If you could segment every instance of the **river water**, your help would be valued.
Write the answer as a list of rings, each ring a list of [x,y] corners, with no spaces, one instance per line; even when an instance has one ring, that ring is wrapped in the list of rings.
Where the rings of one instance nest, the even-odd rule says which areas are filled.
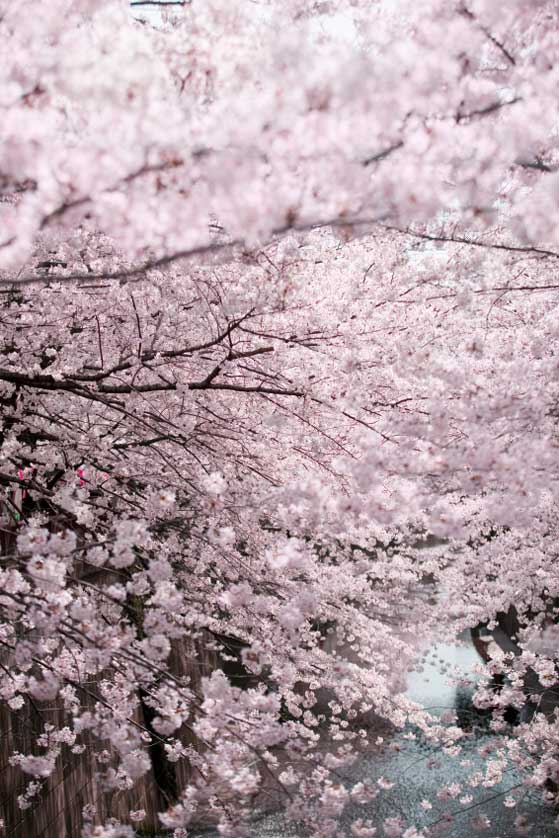
[[[346,775],[348,787],[361,779],[376,782],[381,776],[394,783],[393,789],[383,792],[370,804],[348,807],[340,821],[338,836],[344,838],[352,836],[350,825],[356,817],[371,821],[377,829],[378,838],[386,838],[384,823],[386,818],[400,817],[406,828],[413,826],[419,829],[431,826],[433,835],[441,834],[453,838],[515,838],[524,834],[536,838],[558,838],[559,829],[553,824],[558,812],[542,802],[541,791],[515,788],[522,779],[517,772],[506,772],[503,782],[490,788],[470,788],[466,781],[475,770],[485,770],[493,737],[486,729],[481,728],[462,741],[462,751],[459,757],[443,755],[439,749],[434,750],[419,734],[412,742],[400,734],[393,736],[384,752],[375,751],[359,760]],[[434,713],[455,709],[459,714],[472,711],[467,692],[458,692],[453,683],[457,671],[472,678],[473,667],[481,661],[471,642],[465,640],[456,644],[437,644],[428,650],[423,670],[410,673],[406,693],[409,697]],[[281,813],[267,816],[255,821],[249,833],[253,838],[303,838],[305,832],[287,824]],[[457,798],[441,802],[436,797],[441,788],[454,783],[465,786]],[[477,831],[480,825],[475,819],[483,815],[489,820],[485,829]],[[455,815],[451,823],[435,823],[447,813]],[[517,798],[515,807],[504,806],[503,801],[506,797]],[[525,820],[526,826],[519,829],[515,822],[519,816]],[[430,801],[434,807],[427,811],[421,804],[425,800]],[[466,793],[474,799],[470,802],[459,802]],[[203,832],[206,838],[217,836],[217,832]]]

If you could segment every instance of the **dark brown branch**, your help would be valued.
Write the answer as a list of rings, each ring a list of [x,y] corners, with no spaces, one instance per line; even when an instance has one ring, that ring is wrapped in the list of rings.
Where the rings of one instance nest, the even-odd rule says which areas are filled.
[[[516,65],[516,61],[512,55],[499,40],[495,38],[489,30],[479,22],[473,13],[467,8],[465,7],[460,10],[467,18],[475,22],[483,33],[514,67]]]
[[[190,389],[208,389],[212,381],[218,376],[221,371],[221,366],[217,365],[208,375],[206,378],[199,382],[194,382],[188,385]]]
[[[138,358],[141,358],[142,350],[142,333],[140,320],[134,296],[135,295],[131,294],[131,299],[134,310],[137,327],[139,338],[139,340],[137,352]]]
[[[274,352],[274,347],[262,347],[256,349],[239,352],[231,350],[228,356],[227,355],[227,360],[233,360],[245,358],[268,353]]]
[[[53,494],[49,489],[42,486],[33,479],[23,479],[1,472],[0,473],[0,484],[6,484],[4,485],[15,484],[21,486],[22,488],[36,490],[44,494],[49,496]]]
[[[106,192],[116,192],[121,186],[132,182],[143,175],[161,172],[182,165],[183,160],[171,160],[156,164],[143,166],[125,176],[117,183],[107,188]],[[43,229],[58,218],[71,210],[84,205],[92,201],[91,195],[86,195],[72,200],[68,200],[46,215],[41,222],[40,229]]]
[[[538,157],[533,160],[517,160],[516,165],[527,169],[531,169],[547,173],[557,171],[557,169],[547,164]]]
[[[42,390],[73,392],[76,396],[100,402],[111,407],[119,408],[123,407],[121,403],[103,398],[102,394],[87,388],[76,381],[70,380],[58,380],[48,375],[40,375],[32,376],[17,372],[0,368],[0,379],[7,382]]]
[[[186,388],[190,390],[211,390],[215,391],[219,390],[249,393],[259,393],[301,397],[305,394],[298,390],[288,390],[280,388],[260,385],[241,385],[222,383],[218,384],[208,383],[208,379],[197,382],[190,382]],[[98,388],[101,393],[114,394],[128,394],[150,392],[175,391],[177,387],[176,383],[155,383],[140,385],[102,385]],[[220,369],[212,371],[217,375]]]
[[[290,396],[302,398],[305,394],[301,391],[292,389],[290,390],[259,385],[247,386],[227,384],[210,385],[207,389],[210,390],[222,390],[252,393],[258,393],[285,396]],[[189,385],[189,389],[198,389],[190,385]]]
[[[101,330],[100,323],[98,315],[95,316],[97,325],[98,339],[99,351],[100,355],[101,367],[103,370],[104,366],[104,362],[102,344]]]
[[[500,243],[485,242],[478,240],[455,236],[435,235],[424,233],[407,228],[403,229],[396,226],[388,225],[382,225],[385,229],[393,231],[413,237],[435,242],[445,242],[457,244],[461,244],[490,249],[529,254],[552,258],[559,259],[559,253],[554,251],[536,247],[526,246],[511,245]]]
[[[162,358],[175,358],[196,353],[214,347],[221,343],[230,336],[234,329],[238,327],[253,314],[253,308],[242,317],[232,321],[228,325],[226,329],[211,340],[204,343],[188,346],[173,350],[158,351],[151,349],[144,352],[140,355],[140,360],[144,363],[154,360],[158,355]],[[76,381],[91,382],[99,382],[110,377],[116,373],[130,369],[132,365],[132,361],[125,361],[104,371],[93,373],[78,373],[73,376]],[[250,354],[259,354],[264,351],[270,350],[255,350]],[[242,353],[237,357],[243,357]]]
[[[108,402],[101,397],[106,394],[128,394],[148,392],[173,391],[177,390],[177,384],[172,382],[135,385],[131,384],[111,385],[100,385],[96,392],[70,379],[62,380],[57,380],[48,375],[40,375],[32,376],[0,368],[0,380],[42,390],[57,390],[70,392],[80,397],[98,401],[112,406],[112,402]],[[301,391],[255,385],[213,384],[213,381],[220,371],[221,367],[216,367],[203,381],[191,382],[186,386],[190,390],[223,390],[252,393],[262,393],[301,397],[305,394]]]
[[[455,117],[456,122],[459,123],[471,118],[478,116],[486,116],[505,107],[513,105],[523,99],[521,97],[514,97],[513,99],[502,102],[495,102],[483,108],[478,109],[465,113],[458,112]]]
[[[512,55],[501,42],[494,37],[485,27],[482,27],[482,31],[512,65],[515,66],[516,64],[515,58]]]
[[[371,156],[362,161],[362,165],[366,167],[374,163],[382,160],[386,158],[395,151],[403,147],[404,143],[402,139],[386,149]]]
[[[145,6],[166,7],[164,6],[184,6],[189,4],[189,0],[133,0],[130,4],[132,7]]]
[[[46,278],[38,276],[28,276],[17,279],[0,279],[0,285],[21,286],[47,281],[61,283],[103,280],[126,280],[141,276],[151,270],[164,267],[184,259],[229,251],[246,246],[244,240],[240,238],[221,243],[213,242],[178,251],[128,268],[96,274],[88,273],[77,273],[66,275],[57,275]],[[272,230],[271,240],[288,232],[304,232],[329,228],[354,228],[377,224],[388,216],[385,212],[382,216],[371,218],[365,218],[338,217],[321,221],[298,223],[294,221],[289,221],[285,224]]]
[[[136,447],[149,447],[163,441],[173,441],[174,437],[169,434],[165,435],[162,435],[148,439],[125,443],[117,443],[112,446],[115,450],[125,450]]]

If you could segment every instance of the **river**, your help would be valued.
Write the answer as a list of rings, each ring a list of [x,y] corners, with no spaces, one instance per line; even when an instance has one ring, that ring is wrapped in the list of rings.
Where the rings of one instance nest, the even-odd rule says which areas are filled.
[[[357,817],[372,821],[377,828],[378,838],[386,838],[383,825],[386,818],[400,817],[407,828],[413,825],[418,829],[432,826],[432,835],[444,835],[453,838],[472,838],[478,834],[486,838],[516,838],[524,833],[534,838],[557,838],[559,831],[554,823],[557,813],[553,807],[543,804],[540,790],[525,791],[514,787],[522,780],[517,771],[506,772],[504,782],[489,788],[470,788],[466,780],[478,768],[484,771],[494,737],[488,730],[482,728],[466,738],[460,757],[446,756],[438,749],[434,750],[420,735],[413,742],[401,735],[393,737],[383,753],[375,752],[360,759],[345,776],[348,785],[366,779],[374,782],[382,777],[395,783],[393,789],[383,792],[370,804],[347,807],[340,821],[338,837],[351,836],[350,824]],[[449,674],[457,668],[466,676],[471,675],[473,667],[481,661],[471,642],[466,639],[456,644],[437,644],[428,650],[423,670],[410,673],[406,692],[409,697],[436,713],[454,709],[459,713],[469,712],[469,695],[455,688]],[[280,812],[255,821],[248,834],[254,838],[302,838],[306,833],[287,824]],[[437,792],[454,783],[466,786],[457,798],[442,802],[437,799]],[[442,822],[434,826],[440,817],[449,813],[455,814],[451,824]],[[473,821],[481,815],[488,819],[487,827],[478,832],[479,822]],[[502,803],[508,797],[517,797],[517,805],[509,808]],[[523,831],[516,828],[515,821],[518,817],[525,819],[526,827]],[[196,835],[217,838],[217,832],[207,831]],[[471,793],[473,801],[461,803],[459,798]],[[427,811],[421,804],[425,800],[430,801],[434,807]]]

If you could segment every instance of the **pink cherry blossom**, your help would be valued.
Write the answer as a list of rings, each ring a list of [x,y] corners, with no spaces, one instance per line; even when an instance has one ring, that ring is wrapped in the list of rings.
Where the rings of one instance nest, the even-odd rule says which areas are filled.
[[[79,812],[62,812],[83,838],[129,838],[135,829],[186,831],[209,822],[224,836],[249,835],[251,816],[264,799],[281,801],[287,820],[320,838],[338,835],[347,818],[354,836],[421,836],[426,827],[399,813],[371,821],[361,808],[396,793],[407,777],[382,767],[389,778],[340,780],[360,761],[363,747],[385,748],[393,760],[423,736],[436,752],[426,770],[455,759],[463,773],[420,804],[425,818],[451,829],[455,807],[475,805],[469,789],[490,790],[518,772],[520,788],[503,798],[507,810],[530,789],[549,795],[559,782],[556,686],[559,679],[557,523],[558,454],[557,105],[559,54],[556,0],[368,3],[364,0],[142,4],[102,0],[51,0],[40,10],[25,0],[0,3],[2,143],[0,149],[0,649],[0,696],[6,717],[7,798],[6,832],[49,830],[51,802],[81,776]],[[474,708],[488,714],[491,738],[467,764],[469,738],[452,713],[436,717],[406,696],[406,678],[433,639],[462,637],[471,628],[479,635],[480,666],[470,674],[440,665],[451,684],[475,688]],[[472,810],[471,828],[486,829],[489,815]],[[372,715],[395,733],[379,736],[368,725]],[[522,811],[515,820],[518,832],[531,827]],[[511,709],[521,719],[511,734]]]

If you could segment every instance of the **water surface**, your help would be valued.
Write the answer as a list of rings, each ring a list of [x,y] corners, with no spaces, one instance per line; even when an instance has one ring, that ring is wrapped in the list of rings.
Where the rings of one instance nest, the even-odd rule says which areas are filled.
[[[517,770],[504,774],[503,782],[490,788],[473,788],[466,783],[474,771],[485,771],[494,738],[478,717],[479,728],[468,732],[460,757],[447,756],[438,748],[434,748],[418,733],[416,739],[411,741],[399,733],[389,741],[383,752],[374,752],[360,759],[346,774],[344,782],[349,786],[361,780],[376,781],[382,777],[394,783],[394,788],[382,792],[372,803],[348,807],[341,818],[338,835],[342,838],[351,836],[351,823],[357,817],[371,821],[377,829],[379,838],[386,838],[383,826],[386,818],[400,817],[405,827],[432,828],[434,833],[455,838],[472,838],[478,834],[487,838],[516,838],[522,834],[537,838],[557,838],[559,831],[554,825],[556,811],[542,802],[540,791],[534,790],[528,794],[517,787],[522,779]],[[457,709],[461,718],[469,718],[474,709],[470,702],[475,677],[474,668],[481,661],[471,643],[464,639],[456,644],[436,644],[428,650],[424,661],[409,675],[406,693],[409,697],[434,713]],[[281,813],[267,816],[255,822],[248,833],[255,838],[303,838],[305,832],[287,824]],[[442,789],[454,784],[465,787],[455,799],[440,801],[436,796]],[[519,816],[528,819],[529,831],[522,833],[517,830],[514,821]],[[472,685],[469,689],[455,686],[456,676],[469,679]],[[483,815],[488,819],[488,826],[481,832],[475,828],[481,825],[476,819]],[[502,803],[507,798],[515,798],[518,804],[510,809]],[[196,834],[213,838],[219,834],[214,831]],[[454,816],[450,824],[440,820],[450,813]],[[472,795],[472,802],[459,802],[464,795]],[[424,809],[423,801],[429,801],[434,808]]]

